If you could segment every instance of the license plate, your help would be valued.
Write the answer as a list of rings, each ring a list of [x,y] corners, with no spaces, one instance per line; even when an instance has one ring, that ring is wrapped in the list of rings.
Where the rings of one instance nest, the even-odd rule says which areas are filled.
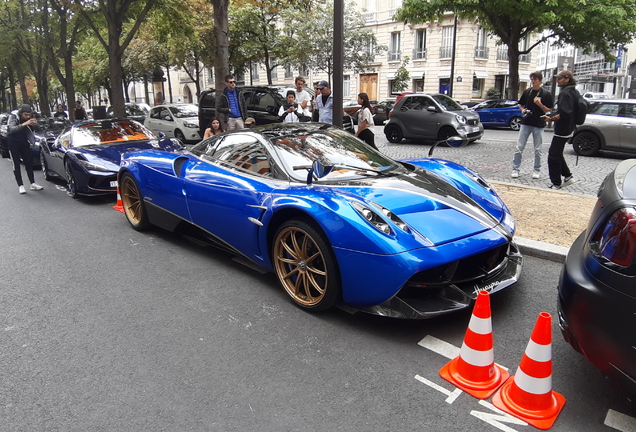
[[[478,132],[479,132],[480,128],[479,130],[479,127],[473,127],[472,130],[473,133]]]
[[[110,187],[116,187],[118,186],[118,182],[116,181],[111,181],[110,183]]]

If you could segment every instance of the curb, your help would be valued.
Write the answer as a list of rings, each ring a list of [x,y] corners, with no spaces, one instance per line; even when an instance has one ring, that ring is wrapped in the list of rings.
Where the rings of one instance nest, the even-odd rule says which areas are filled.
[[[568,247],[561,246],[529,239],[519,237],[515,237],[514,240],[522,254],[548,260],[559,263],[564,263],[567,255],[569,251]]]

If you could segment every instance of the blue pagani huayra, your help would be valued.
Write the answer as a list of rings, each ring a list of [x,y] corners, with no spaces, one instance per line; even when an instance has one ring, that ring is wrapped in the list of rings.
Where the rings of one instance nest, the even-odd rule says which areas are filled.
[[[173,153],[151,150],[124,155],[118,181],[126,217],[134,229],[142,230],[154,225],[173,231],[180,227],[195,227],[218,246],[245,257],[276,274],[287,293],[297,305],[310,310],[322,310],[338,304],[346,308],[399,318],[428,318],[471,306],[479,290],[495,292],[516,283],[521,272],[522,258],[513,240],[514,222],[507,207],[486,182],[469,169],[448,161],[430,158],[402,161],[389,159],[350,134],[332,126],[312,123],[270,125],[214,136],[201,142],[188,151]]]

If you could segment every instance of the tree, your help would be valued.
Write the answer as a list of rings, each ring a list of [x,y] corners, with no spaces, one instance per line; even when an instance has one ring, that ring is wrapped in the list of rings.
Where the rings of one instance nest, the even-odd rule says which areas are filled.
[[[286,29],[290,37],[289,44],[293,39],[293,49],[288,57],[280,62],[284,65],[303,69],[307,68],[327,73],[330,81],[334,71],[333,44],[334,46],[333,25],[334,8],[332,3],[316,3],[311,13],[299,12],[288,18]],[[377,45],[377,41],[372,31],[365,28],[365,22],[362,14],[356,11],[353,4],[346,4],[344,12],[343,64],[355,72],[365,71],[368,65],[374,62],[375,56],[380,54],[387,49],[385,46]]]
[[[397,70],[394,78],[394,82],[393,86],[397,92],[401,92],[407,89],[409,85],[410,80],[410,76],[408,71],[405,66],[409,63],[410,59],[408,56],[405,56],[400,67]]]
[[[538,44],[550,38],[560,44],[570,44],[584,48],[584,52],[596,51],[610,58],[618,44],[624,44],[633,40],[636,33],[636,0],[592,0],[585,2],[573,0],[530,2],[514,0],[485,1],[463,0],[404,0],[403,5],[394,16],[395,20],[411,23],[421,23],[441,19],[446,12],[453,11],[460,19],[477,19],[483,27],[508,47],[510,88],[510,98],[516,98],[519,90],[519,77],[518,73],[519,55],[528,53]],[[520,41],[532,34],[545,32],[549,33],[524,50],[520,50]]]
[[[116,117],[122,117],[126,115],[124,105],[123,80],[122,59],[125,51],[149,12],[159,0],[101,0],[97,2],[90,0],[74,0],[89,26],[93,31],[97,39],[108,54],[111,91],[111,103]],[[103,36],[100,30],[104,22],[107,29],[107,35]],[[124,24],[132,24],[126,28]]]
[[[215,83],[215,94],[216,98],[214,111],[218,113],[222,100],[222,92],[224,88],[224,79],[229,71],[229,31],[228,16],[229,0],[211,0],[213,6],[214,16],[214,61]]]

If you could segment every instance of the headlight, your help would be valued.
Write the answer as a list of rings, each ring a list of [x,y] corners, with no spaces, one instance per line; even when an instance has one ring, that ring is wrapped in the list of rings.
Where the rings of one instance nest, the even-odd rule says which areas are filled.
[[[184,122],[184,126],[190,128],[194,128],[198,129],[200,125],[192,123],[188,122]]]
[[[504,216],[503,223],[509,231],[513,236],[516,230],[515,223],[514,219],[510,213],[506,212]]]
[[[375,203],[372,203],[377,210],[368,207],[358,202],[351,202],[352,205],[355,210],[375,228],[381,232],[388,235],[392,235],[395,233],[385,218],[389,219],[395,226],[406,233],[410,232],[407,224],[389,210]],[[379,211],[384,217],[383,217],[377,212]]]
[[[467,120],[465,116],[461,115],[456,115],[456,119],[459,124],[466,124],[467,122]]]
[[[88,170],[94,171],[111,172],[112,170],[102,165],[97,164],[82,160],[80,160],[80,161],[84,167]]]

